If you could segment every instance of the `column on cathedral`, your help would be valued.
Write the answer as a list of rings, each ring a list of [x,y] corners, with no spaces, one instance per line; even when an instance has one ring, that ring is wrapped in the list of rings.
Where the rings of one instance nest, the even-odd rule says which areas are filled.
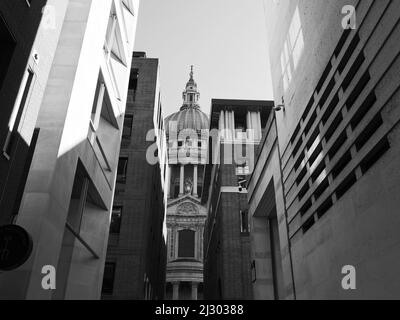
[[[173,295],[172,299],[174,300],[178,300],[179,298],[179,282],[174,282],[172,283],[173,287]]]
[[[231,139],[235,139],[236,132],[235,131],[235,126],[234,111],[231,111],[231,135],[232,135]]]
[[[194,282],[192,282],[192,300],[197,300],[198,298],[198,283]]]
[[[185,165],[181,164],[180,171],[180,189],[179,194],[182,195],[184,194],[184,166]]]
[[[172,168],[170,164],[169,166],[168,164],[167,171],[168,169],[167,174],[166,184],[167,190],[166,189],[167,195],[167,199],[171,199],[172,195],[171,194],[172,190],[171,185],[171,172]]]
[[[194,165],[193,172],[193,196],[197,197],[198,195],[197,193],[198,189],[197,191],[198,177],[198,165]]]
[[[248,112],[247,115],[246,119],[248,134],[248,139],[253,140],[260,140],[262,136],[261,119],[261,113],[259,112]]]

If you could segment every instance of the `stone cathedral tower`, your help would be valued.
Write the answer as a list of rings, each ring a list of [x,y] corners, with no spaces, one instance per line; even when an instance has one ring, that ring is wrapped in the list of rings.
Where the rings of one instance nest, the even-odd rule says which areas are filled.
[[[189,80],[183,93],[183,104],[178,112],[173,114],[166,118],[166,125],[168,144],[169,170],[168,179],[169,183],[167,215],[168,241],[168,252],[166,298],[174,300],[193,300],[202,299],[203,291],[203,234],[206,217],[206,208],[201,205],[200,199],[203,188],[203,174],[207,156],[209,120],[206,114],[201,111],[198,103],[200,96],[196,83],[193,78],[193,67],[192,65]]]

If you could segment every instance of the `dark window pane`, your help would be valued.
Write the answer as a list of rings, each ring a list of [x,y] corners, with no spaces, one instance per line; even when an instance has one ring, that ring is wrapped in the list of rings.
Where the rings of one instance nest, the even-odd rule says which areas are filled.
[[[178,254],[180,258],[194,258],[195,256],[194,248],[195,244],[195,231],[189,230],[181,230],[183,231],[179,231],[179,243]]]
[[[113,293],[113,289],[115,273],[115,263],[110,262],[106,262],[105,265],[103,280],[102,291],[103,294],[111,294]]]
[[[117,182],[118,182],[122,183],[126,181],[126,176],[127,168],[128,158],[124,157],[119,159],[117,175]]]
[[[115,234],[119,234],[120,232],[121,223],[122,211],[122,207],[120,206],[116,206],[118,207],[114,207],[112,213],[110,227],[110,233]]]
[[[240,211],[241,225],[241,232],[244,233],[249,233],[248,215],[248,211],[246,210],[242,211]]]
[[[122,136],[125,140],[126,139],[131,137],[133,121],[133,115],[126,115],[124,121],[123,132]]]

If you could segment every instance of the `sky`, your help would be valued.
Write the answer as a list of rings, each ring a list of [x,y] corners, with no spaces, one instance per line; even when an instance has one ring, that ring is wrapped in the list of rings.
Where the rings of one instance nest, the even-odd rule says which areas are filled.
[[[162,100],[162,105],[164,117],[179,110],[182,104],[182,93],[189,78],[190,65],[194,65],[194,78],[197,83],[200,94],[200,103],[202,111],[209,115],[212,98],[230,99],[268,100],[273,98],[269,69],[266,28],[265,24],[263,0],[141,0],[140,4],[135,46],[135,51],[145,51],[148,58],[160,58],[160,80]]]

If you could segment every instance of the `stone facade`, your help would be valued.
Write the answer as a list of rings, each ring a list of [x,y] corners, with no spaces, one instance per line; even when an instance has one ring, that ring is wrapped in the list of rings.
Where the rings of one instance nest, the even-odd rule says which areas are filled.
[[[183,93],[183,105],[180,111],[166,118],[168,141],[168,157],[169,165],[167,198],[168,196],[167,217],[168,241],[166,299],[175,300],[197,300],[203,298],[203,241],[204,225],[207,215],[205,207],[201,203],[200,198],[203,187],[203,173],[205,164],[208,139],[208,118],[200,109],[198,102],[200,96],[193,78],[193,67],[192,67],[189,80]]]

